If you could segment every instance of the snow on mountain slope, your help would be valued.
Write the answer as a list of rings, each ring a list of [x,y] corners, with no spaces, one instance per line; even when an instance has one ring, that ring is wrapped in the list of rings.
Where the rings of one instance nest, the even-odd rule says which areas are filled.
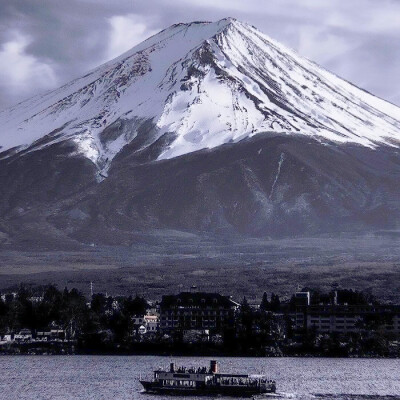
[[[165,134],[173,135],[159,152],[158,159],[171,158],[205,148],[211,148],[263,132],[310,135],[324,141],[351,142],[370,147],[382,143],[394,146],[400,146],[400,109],[359,89],[298,55],[247,24],[229,18],[214,23],[200,22],[174,25],[143,42],[126,53],[58,89],[25,101],[0,113],[0,160],[22,150],[33,151],[60,141],[71,140],[76,143],[79,153],[90,159],[104,176],[116,154],[126,145],[138,137],[141,127],[151,122],[152,129],[140,143],[138,150],[152,144]]]

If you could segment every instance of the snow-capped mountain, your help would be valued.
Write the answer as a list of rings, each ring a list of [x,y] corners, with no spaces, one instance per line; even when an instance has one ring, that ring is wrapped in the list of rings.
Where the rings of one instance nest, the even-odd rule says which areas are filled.
[[[174,25],[150,38],[119,57],[58,89],[30,99],[0,113],[0,244],[38,245],[47,247],[80,243],[130,244],[144,232],[166,229],[275,237],[346,232],[361,233],[400,229],[400,109],[350,84],[269,38],[253,27],[231,18],[212,23],[200,22]]]
[[[236,142],[263,132],[309,135],[321,141],[350,142],[374,148],[377,144],[400,145],[400,109],[359,89],[316,65],[271,39],[253,27],[230,18],[214,23],[202,22],[174,25],[143,42],[126,53],[56,90],[28,100],[0,113],[0,157],[4,158],[21,151],[34,151],[65,140],[73,141],[77,146],[76,151],[92,161],[102,176],[106,175],[113,159],[125,146],[135,140],[138,144],[133,151],[140,151],[164,137],[163,144],[154,158],[168,159],[205,148],[214,148],[225,143]],[[139,138],[143,129],[147,134]]]

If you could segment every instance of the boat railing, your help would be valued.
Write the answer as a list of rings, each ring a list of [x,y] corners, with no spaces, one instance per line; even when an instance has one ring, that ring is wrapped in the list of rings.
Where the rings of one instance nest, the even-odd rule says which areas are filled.
[[[172,372],[171,368],[166,368],[158,367],[156,371],[161,372],[166,372],[181,373],[200,374],[206,374],[210,373],[210,372],[209,368],[205,367],[197,367],[199,368],[191,367],[185,367],[181,366],[183,367],[174,367],[173,371]]]
[[[251,378],[253,377],[245,378],[231,378],[227,377],[225,378],[221,378],[218,383],[222,386],[241,386],[256,387],[260,387],[264,385],[268,385],[273,383],[275,382],[271,379],[265,377],[261,378]]]

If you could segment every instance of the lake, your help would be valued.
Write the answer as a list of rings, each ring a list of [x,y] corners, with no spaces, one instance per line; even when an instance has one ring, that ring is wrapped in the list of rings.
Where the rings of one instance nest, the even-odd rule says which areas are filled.
[[[174,361],[177,365],[192,366],[208,366],[209,358],[190,357],[126,356],[0,356],[0,400],[35,399],[46,400],[67,399],[160,400],[162,396],[148,395],[141,393],[142,388],[138,380],[140,375],[149,377],[153,370],[161,366],[168,367],[170,361]],[[221,372],[264,373],[277,381],[278,398],[330,400],[400,399],[400,359],[338,359],[316,358],[219,358]]]

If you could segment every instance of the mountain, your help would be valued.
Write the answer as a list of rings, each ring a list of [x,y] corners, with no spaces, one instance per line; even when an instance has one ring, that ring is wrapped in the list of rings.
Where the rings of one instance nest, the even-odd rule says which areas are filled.
[[[248,25],[228,17],[215,23],[201,22],[173,25],[148,39],[124,54],[56,90],[34,97],[0,113],[0,241],[7,243],[36,241],[42,243],[74,242],[129,243],[135,240],[135,232],[156,229],[171,229],[265,236],[284,236],[347,232],[367,232],[383,229],[396,230],[400,225],[400,191],[398,183],[400,175],[400,109],[354,86],[307,60]]]

